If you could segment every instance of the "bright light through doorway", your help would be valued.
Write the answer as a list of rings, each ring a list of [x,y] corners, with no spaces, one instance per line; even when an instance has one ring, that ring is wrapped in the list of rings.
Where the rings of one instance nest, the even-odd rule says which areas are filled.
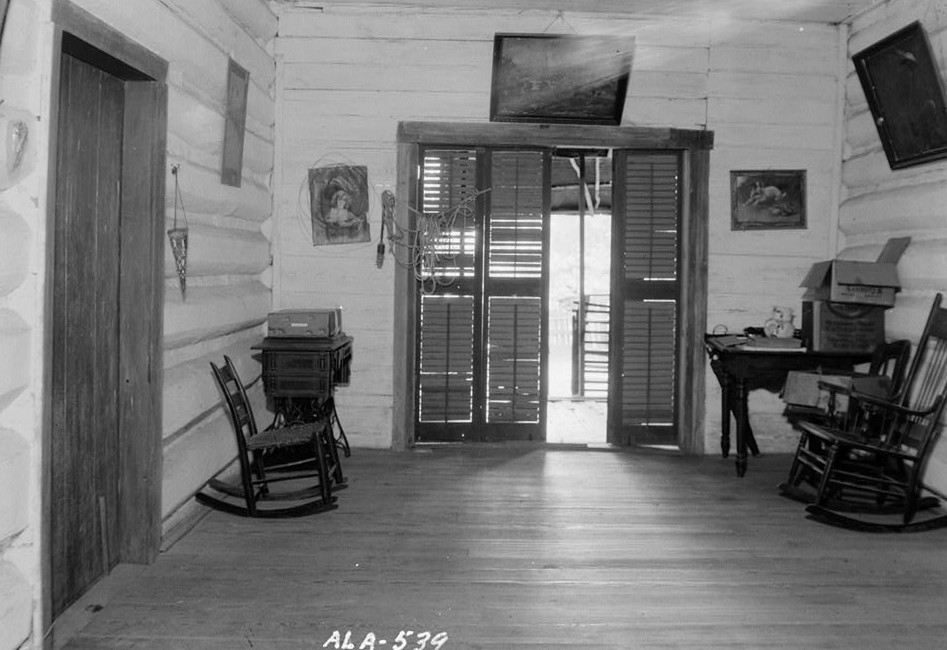
[[[588,304],[604,312],[605,323],[598,326],[607,329],[607,311],[609,293],[611,213],[609,192],[608,205],[588,208],[582,218],[576,209],[553,210],[550,231],[549,360],[549,389],[546,442],[597,445],[606,443],[607,367],[607,337],[589,333],[585,338],[588,349],[600,348],[601,352],[586,353],[585,374],[581,372],[577,334],[578,306],[583,289]],[[584,277],[580,278],[581,247],[585,247],[584,262]],[[585,232],[581,237],[580,225],[583,220]]]

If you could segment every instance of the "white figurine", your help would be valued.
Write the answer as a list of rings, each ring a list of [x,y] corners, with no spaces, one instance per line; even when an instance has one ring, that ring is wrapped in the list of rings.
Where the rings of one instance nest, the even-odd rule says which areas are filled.
[[[768,337],[789,338],[793,336],[795,332],[795,327],[793,323],[794,313],[792,308],[786,307],[774,306],[771,317],[764,322],[764,332]]]

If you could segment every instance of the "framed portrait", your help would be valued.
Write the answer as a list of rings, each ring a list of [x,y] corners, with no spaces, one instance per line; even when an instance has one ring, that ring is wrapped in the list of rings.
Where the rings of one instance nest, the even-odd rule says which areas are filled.
[[[242,164],[246,118],[249,77],[249,72],[230,58],[228,67],[227,90],[224,139],[222,154],[221,183],[231,186],[240,187],[242,178]]]
[[[925,33],[919,22],[914,22],[854,55],[853,62],[891,169],[898,169],[947,157],[947,108],[940,76]]]
[[[317,245],[367,242],[371,240],[368,219],[369,201],[367,179],[367,166],[337,165],[310,169],[308,173],[313,244]]]
[[[731,230],[800,229],[806,228],[806,170],[736,170],[730,172],[731,200]]]
[[[511,34],[497,33],[494,40],[494,46],[490,114],[490,121],[619,125],[621,121],[633,58],[634,38],[626,36],[560,34]]]

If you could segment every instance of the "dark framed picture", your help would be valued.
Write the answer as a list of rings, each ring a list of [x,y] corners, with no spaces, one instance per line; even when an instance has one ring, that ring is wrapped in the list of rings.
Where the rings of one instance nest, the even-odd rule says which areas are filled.
[[[368,222],[369,200],[366,166],[350,165],[335,165],[310,169],[308,175],[310,195],[310,207],[313,238],[313,245],[357,243],[370,241],[370,227]]]
[[[730,172],[731,200],[731,230],[798,229],[806,229],[806,170],[736,170]]]
[[[897,169],[947,157],[947,111],[941,79],[925,33],[920,23],[915,22],[854,55],[853,61],[891,169]]]
[[[231,58],[228,65],[227,96],[221,174],[221,183],[231,186],[240,187],[242,178],[242,166],[249,80],[249,72],[243,68]]]
[[[633,57],[634,37],[563,34],[499,34],[495,34],[490,112],[490,121],[620,125]]]

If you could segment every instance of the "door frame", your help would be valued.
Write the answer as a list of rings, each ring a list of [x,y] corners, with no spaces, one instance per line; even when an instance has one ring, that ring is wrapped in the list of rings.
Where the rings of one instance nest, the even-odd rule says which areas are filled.
[[[120,217],[122,248],[137,254],[121,256],[119,305],[129,305],[131,296],[145,294],[134,303],[145,304],[146,309],[120,309],[119,333],[119,415],[120,449],[119,485],[122,497],[116,519],[120,529],[117,553],[119,562],[151,563],[158,554],[161,534],[163,343],[165,193],[167,125],[167,62],[67,0],[55,0],[52,12],[53,34],[48,158],[45,278],[53,278],[55,239],[60,69],[64,34],[68,34],[104,54],[100,67],[126,82]],[[51,430],[52,324],[55,286],[47,280],[44,295],[43,373],[41,570],[43,602],[43,630],[52,625],[51,524]]]
[[[488,123],[400,122],[397,133],[397,174],[395,219],[409,228],[415,227],[413,213],[409,208],[417,201],[417,188],[411,177],[419,162],[419,145],[522,147],[537,146],[554,148],[566,146],[681,151],[683,158],[683,193],[681,247],[680,251],[682,292],[679,310],[681,321],[678,333],[679,365],[677,376],[677,394],[688,397],[678,400],[677,441],[682,452],[692,454],[703,454],[704,424],[705,365],[703,338],[706,328],[709,203],[709,153],[713,146],[713,131],[666,128]],[[398,267],[395,272],[393,334],[393,397],[392,448],[403,449],[413,446],[416,402],[416,322],[417,294],[413,269]]]

